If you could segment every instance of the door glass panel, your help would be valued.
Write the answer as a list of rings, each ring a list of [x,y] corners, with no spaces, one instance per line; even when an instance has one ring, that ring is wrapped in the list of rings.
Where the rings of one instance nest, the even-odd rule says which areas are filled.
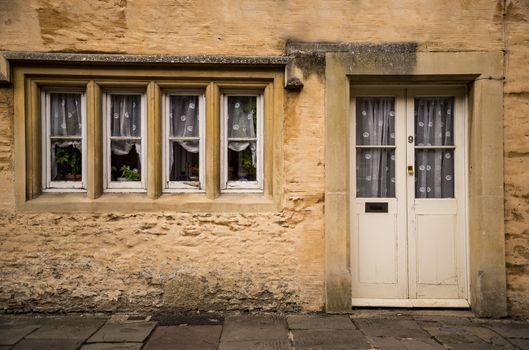
[[[454,107],[454,97],[421,97],[415,99],[415,145],[420,146],[439,146],[454,145],[453,137],[454,133],[453,127]]]
[[[454,198],[454,149],[417,149],[415,155],[415,188],[416,198]]]
[[[356,188],[357,197],[395,197],[395,149],[363,148],[357,149],[356,160],[356,172],[357,190]]]
[[[357,145],[395,145],[395,97],[356,97],[356,139]]]

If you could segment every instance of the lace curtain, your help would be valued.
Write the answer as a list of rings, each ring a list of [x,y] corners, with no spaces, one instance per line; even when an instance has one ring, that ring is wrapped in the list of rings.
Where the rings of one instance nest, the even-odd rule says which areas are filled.
[[[228,148],[236,152],[240,152],[246,150],[249,146],[252,154],[252,163],[255,168],[256,164],[256,118],[256,96],[230,96],[228,99]],[[244,140],[229,140],[231,139],[242,139]]]
[[[356,138],[357,146],[365,146],[369,145],[374,147],[364,148],[357,148],[356,161],[357,187],[357,197],[395,197],[395,152],[394,148],[378,148],[374,146],[382,146],[395,145],[395,113],[394,109],[395,101],[393,97],[359,97],[356,101]]]
[[[112,140],[111,145],[112,154],[120,155],[128,155],[133,146],[137,154],[141,156],[141,96],[137,95],[111,95],[111,137],[129,138],[131,140]]]
[[[454,141],[453,119],[454,117],[454,97],[428,97],[428,98],[415,98],[415,144],[418,146],[454,146]],[[454,151],[452,147],[447,149],[416,149],[415,157],[416,159],[416,198],[449,198],[454,197]]]
[[[82,125],[81,102],[81,94],[50,93],[50,135],[51,147],[50,151],[51,163],[51,180],[55,179],[57,175],[57,165],[55,159],[56,147],[65,147],[72,146],[82,152]],[[67,137],[72,139],[64,139]]]
[[[177,139],[177,143],[188,152],[193,153],[198,153],[200,148],[199,133],[199,105],[198,96],[170,96],[169,129],[169,137]],[[172,169],[175,161],[174,152],[174,148],[171,142],[169,149],[170,163],[171,170]],[[196,138],[196,140],[178,140],[179,138]],[[181,162],[183,162],[182,166],[185,170],[185,160],[182,156]]]

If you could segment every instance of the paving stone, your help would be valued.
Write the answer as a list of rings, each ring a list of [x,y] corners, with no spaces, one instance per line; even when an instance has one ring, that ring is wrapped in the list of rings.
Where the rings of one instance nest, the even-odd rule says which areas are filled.
[[[37,325],[2,325],[0,328],[0,345],[14,345],[19,341],[25,336],[29,334],[35,330],[40,327]]]
[[[285,318],[277,316],[245,316],[234,316],[226,318],[224,323],[224,327],[222,332],[221,343],[226,342],[243,341],[262,340],[267,341],[288,339],[288,335],[287,324]]]
[[[80,350],[140,350],[143,344],[141,343],[93,343],[91,344],[83,345]]]
[[[295,349],[370,349],[371,347],[366,338],[360,331],[356,330],[293,330],[292,332],[294,345]]]
[[[220,343],[218,350],[239,350],[243,349],[262,350],[288,350],[292,349],[288,340],[278,340],[272,341],[256,340],[254,341],[244,341],[230,342]]]
[[[510,339],[510,342],[519,348],[525,350],[529,350],[529,339],[518,339],[512,338],[514,339]]]
[[[446,349],[443,346],[431,339],[399,339],[391,337],[370,337],[369,340],[377,349],[390,350],[442,350]]]
[[[424,327],[425,330],[437,339],[444,344],[455,344],[468,343],[485,344],[485,341],[476,335],[470,332],[463,327],[453,326],[442,326],[440,327]]]
[[[287,315],[287,321],[289,329],[356,329],[356,328],[348,316],[340,315]]]
[[[102,318],[98,318],[90,317],[92,318],[70,317],[63,317],[59,318],[52,318],[46,319],[41,327],[26,337],[26,339],[58,339],[85,340],[89,337],[105,323],[106,319]]]
[[[12,350],[74,350],[78,349],[81,344],[82,344],[82,340],[76,339],[24,339],[13,347]]]
[[[455,350],[513,350],[517,349],[512,346],[508,345],[509,346],[500,346],[489,344],[452,344],[454,345],[449,345],[450,349]]]
[[[11,346],[0,346],[0,350],[11,350]]]
[[[129,321],[131,322],[110,323],[108,322],[91,337],[86,341],[89,343],[114,342],[143,342],[150,334],[156,325],[156,322],[148,321]]]
[[[430,338],[430,335],[423,330],[414,320],[406,319],[375,319],[355,318],[353,321],[364,334],[371,336],[387,337],[404,338]]]
[[[469,326],[473,324],[470,318],[465,317],[447,316],[441,315],[443,316],[425,315],[418,315],[412,317],[421,325],[434,325],[432,324],[447,325]]]
[[[488,323],[488,327],[492,329],[504,337],[509,338],[520,338],[529,339],[529,323],[521,322],[512,322],[508,323]]]
[[[161,350],[165,349],[184,350],[215,350],[217,348],[222,330],[222,326],[209,326],[199,325],[197,326],[158,326],[153,333],[146,344],[143,350]]]

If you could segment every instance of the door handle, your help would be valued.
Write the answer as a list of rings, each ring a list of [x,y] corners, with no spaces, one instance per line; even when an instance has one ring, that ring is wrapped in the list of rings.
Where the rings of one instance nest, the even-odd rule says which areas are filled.
[[[410,176],[414,175],[414,166],[412,165],[408,165],[407,168],[408,175]]]

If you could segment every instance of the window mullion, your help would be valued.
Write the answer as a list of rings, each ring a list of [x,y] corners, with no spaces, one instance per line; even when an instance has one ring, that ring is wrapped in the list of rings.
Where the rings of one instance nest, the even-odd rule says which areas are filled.
[[[216,199],[220,194],[220,116],[220,94],[219,87],[213,82],[207,85],[206,92],[206,130],[205,135],[206,145],[205,178],[205,185],[206,195],[208,199]]]
[[[147,148],[147,194],[149,198],[154,199],[158,198],[161,194],[163,185],[162,180],[162,120],[161,111],[160,86],[153,81],[149,83],[147,91],[147,121],[146,125],[147,129],[147,138],[146,142]]]

